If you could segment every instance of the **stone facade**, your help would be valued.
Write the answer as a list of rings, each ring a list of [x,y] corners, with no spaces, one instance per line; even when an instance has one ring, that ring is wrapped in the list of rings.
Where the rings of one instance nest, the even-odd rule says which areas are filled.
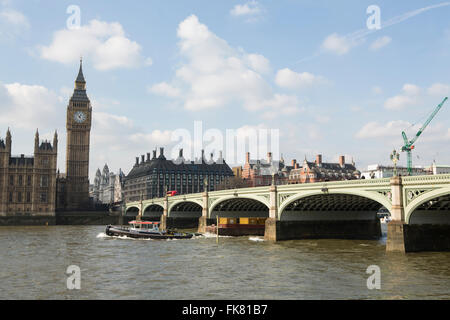
[[[38,132],[35,133],[34,156],[29,156],[21,155],[17,157],[11,155],[12,138],[9,128],[5,140],[0,140],[0,216],[55,216],[56,179],[57,157],[57,150],[58,140],[57,133],[54,134],[53,144],[47,141],[40,142]]]
[[[58,210],[81,210],[91,207],[89,196],[89,162],[90,134],[92,119],[92,109],[89,98],[86,93],[86,82],[83,74],[81,61],[78,75],[75,81],[75,86],[73,94],[67,107],[66,129],[67,133],[66,166],[66,172],[63,179],[58,182],[58,191],[64,190],[64,195],[58,193]]]
[[[101,173],[100,169],[97,170],[92,191],[92,195],[94,203],[111,204],[116,204],[122,202],[122,184],[125,176],[123,172],[119,168],[119,173],[115,174],[110,171],[106,163]]]

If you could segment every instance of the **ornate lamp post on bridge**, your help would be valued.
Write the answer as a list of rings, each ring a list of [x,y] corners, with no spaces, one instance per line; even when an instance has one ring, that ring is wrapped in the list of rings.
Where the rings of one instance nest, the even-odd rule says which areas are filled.
[[[391,161],[394,163],[394,170],[393,174],[395,178],[397,175],[397,163],[399,160],[399,156],[400,156],[395,149],[394,149],[390,156]]]

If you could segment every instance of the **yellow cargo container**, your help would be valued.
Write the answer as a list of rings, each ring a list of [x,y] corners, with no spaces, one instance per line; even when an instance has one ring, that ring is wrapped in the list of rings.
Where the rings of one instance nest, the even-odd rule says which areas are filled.
[[[236,224],[238,223],[238,219],[236,218],[219,218],[219,224]]]
[[[249,218],[239,218],[240,222],[240,224],[249,224]]]

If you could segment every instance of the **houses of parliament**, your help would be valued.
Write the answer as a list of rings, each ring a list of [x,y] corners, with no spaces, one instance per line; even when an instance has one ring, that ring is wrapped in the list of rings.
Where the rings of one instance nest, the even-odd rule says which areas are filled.
[[[66,159],[66,174],[60,174],[57,169],[58,136],[56,131],[52,142],[40,140],[38,130],[35,135],[33,156],[13,156],[11,152],[13,140],[13,136],[9,127],[3,140],[0,136],[0,216],[54,216],[57,210],[68,210],[77,211],[89,208],[89,159],[90,135],[92,120],[92,107],[86,92],[86,83],[82,68],[81,60],[73,94],[69,101],[67,108],[66,126],[67,134]]]

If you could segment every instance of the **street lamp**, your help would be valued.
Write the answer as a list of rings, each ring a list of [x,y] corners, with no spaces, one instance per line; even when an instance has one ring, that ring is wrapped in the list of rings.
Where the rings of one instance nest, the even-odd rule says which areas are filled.
[[[208,191],[208,187],[207,189],[208,185],[208,180],[206,176],[204,179],[204,191]]]
[[[391,161],[394,163],[394,176],[397,176],[397,163],[399,160],[399,158],[400,154],[394,149],[390,156]]]

